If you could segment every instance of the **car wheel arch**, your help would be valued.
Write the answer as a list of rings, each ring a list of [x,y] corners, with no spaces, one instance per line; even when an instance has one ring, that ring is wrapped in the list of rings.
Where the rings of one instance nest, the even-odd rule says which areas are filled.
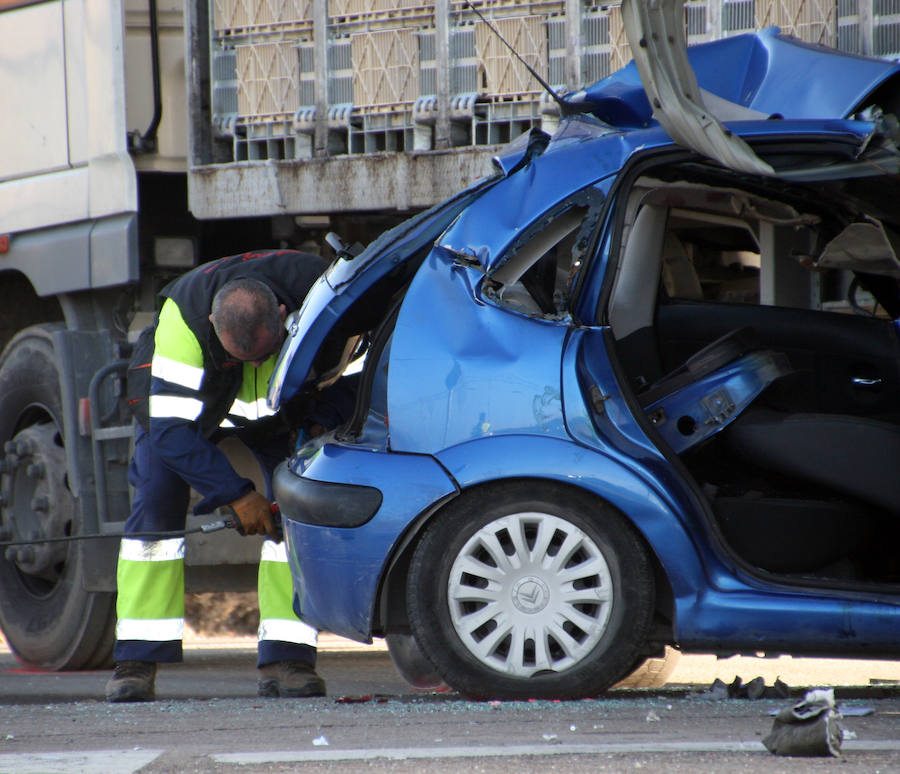
[[[630,515],[593,490],[549,477],[517,476],[484,480],[461,489],[453,496],[445,499],[414,519],[393,551],[381,580],[376,598],[372,631],[377,637],[392,632],[409,633],[409,625],[406,603],[406,582],[413,554],[424,532],[452,504],[457,505],[461,499],[470,498],[477,501],[486,491],[509,484],[527,483],[539,487],[557,488],[561,497],[578,497],[584,504],[593,503],[601,508],[611,508],[625,519],[642,545],[650,561],[656,592],[656,606],[652,641],[648,643],[648,652],[674,642],[676,608],[674,591],[668,574],[652,545]]]

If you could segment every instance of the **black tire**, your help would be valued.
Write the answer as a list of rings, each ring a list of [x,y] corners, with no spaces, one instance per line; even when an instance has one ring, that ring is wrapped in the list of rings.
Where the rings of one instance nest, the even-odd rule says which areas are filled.
[[[581,698],[597,696],[620,680],[637,661],[650,629],[655,601],[655,587],[648,553],[631,524],[618,511],[578,490],[546,482],[514,481],[479,488],[460,495],[433,519],[416,547],[409,573],[407,603],[412,630],[422,649],[450,687],[477,699]]]
[[[399,674],[414,688],[421,691],[432,691],[446,688],[444,681],[433,665],[424,654],[413,636],[408,634],[391,633],[386,635],[385,639],[390,657]]]
[[[3,450],[0,519],[5,541],[78,534],[81,529],[79,513],[68,485],[65,463],[59,367],[51,337],[54,326],[39,325],[27,328],[15,336],[0,357],[0,446]],[[111,663],[115,623],[114,594],[84,591],[82,580],[82,553],[73,543],[40,544],[37,540],[26,554],[17,549],[0,552],[0,626],[14,655],[23,663],[48,670],[98,669]]]

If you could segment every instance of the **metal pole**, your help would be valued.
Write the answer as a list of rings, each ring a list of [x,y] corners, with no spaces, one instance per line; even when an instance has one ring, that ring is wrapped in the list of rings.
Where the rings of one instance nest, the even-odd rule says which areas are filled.
[[[449,44],[450,37],[449,26],[449,0],[435,0],[434,9],[435,27],[437,112],[434,145],[435,149],[444,150],[451,147],[450,136],[449,104],[450,96],[450,67]]]
[[[873,43],[874,39],[874,17],[873,8],[874,0],[858,0],[858,19],[859,41],[859,53],[865,55],[873,55],[874,47]]]
[[[314,0],[314,26],[313,30],[314,44],[315,100],[316,107],[314,133],[314,156],[321,157],[327,156],[328,152],[328,7],[327,0]]]
[[[583,54],[583,45],[581,28],[582,22],[582,0],[566,0],[565,5],[566,62],[566,88],[570,91],[574,91],[584,86],[581,63]]]

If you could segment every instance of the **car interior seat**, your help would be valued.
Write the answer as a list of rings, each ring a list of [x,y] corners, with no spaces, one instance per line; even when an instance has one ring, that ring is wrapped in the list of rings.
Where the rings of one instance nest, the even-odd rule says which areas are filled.
[[[834,414],[780,412],[761,407],[748,410],[729,427],[726,437],[730,448],[739,456],[762,468],[801,479],[894,513],[900,513],[900,478],[897,467],[900,456],[900,425],[863,417]]]

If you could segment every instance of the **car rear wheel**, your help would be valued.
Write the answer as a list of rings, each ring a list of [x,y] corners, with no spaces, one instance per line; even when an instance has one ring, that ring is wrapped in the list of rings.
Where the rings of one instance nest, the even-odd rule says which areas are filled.
[[[648,632],[654,608],[654,581],[647,552],[632,526],[620,513],[583,493],[549,483],[518,481],[472,490],[451,503],[428,527],[415,551],[410,570],[407,599],[411,626],[418,643],[448,685],[474,698],[577,698],[597,695],[625,676],[636,662]]]

